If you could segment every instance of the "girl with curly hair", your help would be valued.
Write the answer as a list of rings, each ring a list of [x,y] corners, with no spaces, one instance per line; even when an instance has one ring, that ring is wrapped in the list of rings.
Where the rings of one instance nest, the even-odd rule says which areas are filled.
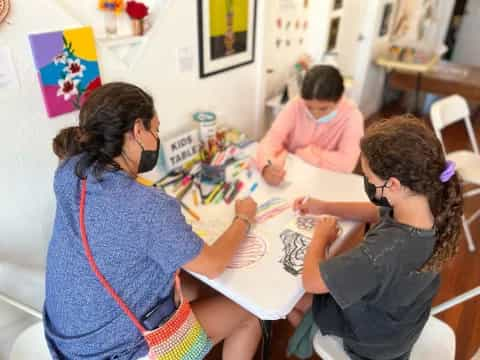
[[[305,256],[303,276],[303,283],[307,293],[288,317],[295,327],[309,315],[322,333],[340,337],[346,350],[352,359],[407,359],[429,316],[433,299],[439,287],[439,272],[456,253],[463,206],[459,182],[454,163],[446,160],[440,143],[430,129],[420,120],[410,116],[397,116],[374,124],[368,128],[361,142],[361,158],[365,190],[371,203],[344,203],[297,199],[294,204],[294,209],[302,213],[333,215],[319,220],[312,240]],[[326,250],[336,237],[336,221],[333,216],[375,224],[356,247],[338,256],[331,254],[326,258]]]

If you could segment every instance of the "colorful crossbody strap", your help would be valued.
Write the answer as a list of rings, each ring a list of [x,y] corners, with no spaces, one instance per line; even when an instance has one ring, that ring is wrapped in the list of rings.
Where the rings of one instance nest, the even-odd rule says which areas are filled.
[[[82,240],[82,244],[86,254],[87,259],[92,270],[100,282],[125,313],[130,319],[142,335],[148,332],[121,298],[116,291],[115,291],[99,269],[94,259],[88,242],[84,220],[86,196],[86,179],[81,179],[81,187],[80,206],[79,217],[80,231]],[[183,304],[183,295],[181,290],[180,279],[177,271],[175,275],[175,284],[177,292],[180,296],[180,300]]]

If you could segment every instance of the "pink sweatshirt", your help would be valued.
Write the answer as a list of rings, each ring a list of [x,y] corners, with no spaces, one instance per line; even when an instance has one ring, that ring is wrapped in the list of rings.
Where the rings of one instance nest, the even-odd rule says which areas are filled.
[[[340,172],[352,172],[358,160],[360,152],[360,139],[363,135],[363,116],[355,104],[344,96],[337,106],[337,116],[327,123],[317,124],[309,115],[308,110],[303,100],[299,97],[292,99],[278,115],[271,128],[258,146],[256,159],[257,167],[261,170],[267,164],[268,160],[275,164],[283,167],[286,159],[287,152],[293,153],[312,165]]]

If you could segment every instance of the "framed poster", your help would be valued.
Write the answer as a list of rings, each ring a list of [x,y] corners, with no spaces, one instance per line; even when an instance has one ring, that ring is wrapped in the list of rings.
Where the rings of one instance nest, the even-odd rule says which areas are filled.
[[[331,51],[336,49],[340,23],[340,17],[336,17],[331,19],[327,46],[327,52]]]
[[[254,62],[255,44],[256,4],[256,0],[197,0],[198,13],[199,57],[200,77],[202,78],[252,63]]]

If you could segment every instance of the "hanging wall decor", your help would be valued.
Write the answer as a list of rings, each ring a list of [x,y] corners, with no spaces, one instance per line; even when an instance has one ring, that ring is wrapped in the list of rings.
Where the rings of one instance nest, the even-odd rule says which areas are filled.
[[[381,25],[379,31],[379,35],[380,37],[384,36],[388,34],[391,18],[393,8],[393,4],[391,3],[387,3],[384,5]]]
[[[8,0],[0,0],[0,23],[2,23],[6,18],[9,12],[10,8],[10,1]]]
[[[209,76],[245,65],[253,63],[254,59],[255,46],[256,0],[198,0],[197,4],[198,8],[199,57],[200,73],[201,78]]]
[[[79,109],[92,90],[101,85],[99,70],[93,32],[91,26],[60,31],[28,35],[40,85],[42,91],[47,113],[50,118]]]

